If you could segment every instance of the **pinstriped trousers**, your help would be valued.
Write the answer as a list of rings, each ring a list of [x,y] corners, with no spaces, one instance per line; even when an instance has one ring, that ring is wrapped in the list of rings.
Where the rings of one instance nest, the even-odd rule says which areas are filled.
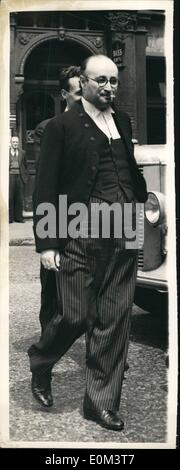
[[[61,358],[77,338],[85,332],[86,344],[86,385],[85,398],[93,405],[100,409],[118,410],[119,408],[124,371],[124,367],[127,356],[130,328],[131,313],[135,289],[137,268],[137,250],[126,250],[122,238],[88,238],[72,239],[67,245],[63,254],[60,259],[60,269],[58,280],[60,289],[63,315],[59,315],[52,319],[38,342],[29,348],[30,365],[31,371],[42,373],[52,368],[55,363]],[[92,197],[90,202],[100,202],[99,199]]]

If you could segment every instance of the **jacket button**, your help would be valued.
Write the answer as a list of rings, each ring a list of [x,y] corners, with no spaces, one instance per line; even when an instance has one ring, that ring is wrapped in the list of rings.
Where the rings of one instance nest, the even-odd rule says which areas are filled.
[[[79,116],[82,117],[85,115],[82,113],[80,113]]]
[[[90,139],[90,141],[95,141],[95,140],[94,136],[91,136]]]
[[[84,126],[85,128],[89,128],[89,124],[87,123],[85,123]]]
[[[96,171],[96,166],[92,166],[91,169],[94,171]]]

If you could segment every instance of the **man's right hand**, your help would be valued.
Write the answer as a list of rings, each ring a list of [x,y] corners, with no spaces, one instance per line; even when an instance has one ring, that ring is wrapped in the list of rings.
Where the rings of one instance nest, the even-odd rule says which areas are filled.
[[[59,271],[60,263],[60,255],[58,250],[48,250],[41,252],[41,256],[40,258],[43,265],[45,269],[57,271],[57,272]]]

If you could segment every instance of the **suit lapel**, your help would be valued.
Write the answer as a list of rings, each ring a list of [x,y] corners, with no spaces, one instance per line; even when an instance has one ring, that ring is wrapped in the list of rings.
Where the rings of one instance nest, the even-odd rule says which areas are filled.
[[[127,125],[127,121],[125,120],[123,114],[121,117],[121,113],[117,111],[117,110],[114,106],[113,108],[115,112],[115,113],[112,114],[113,117],[118,130],[126,147],[131,160],[132,162],[132,159],[135,163],[135,160],[133,152],[133,146],[131,141],[131,137],[129,129],[129,126]],[[82,104],[81,100],[73,106],[75,110],[80,112],[83,113],[86,118],[87,121],[88,119],[90,123],[97,128],[98,128],[92,119],[85,111]],[[103,134],[101,130],[100,132],[104,135],[106,134]]]
[[[128,151],[128,153],[133,159],[133,150],[131,142],[131,137],[129,131],[129,127],[128,129],[127,125],[123,115],[121,118],[121,115],[114,106],[113,108],[115,112],[115,113],[112,114],[113,117],[118,130],[125,144]],[[77,110],[81,111],[81,112],[85,113],[86,118],[96,126],[96,125],[93,121],[85,111],[82,104],[82,103],[81,99],[77,104]]]
[[[114,120],[118,130],[119,131],[122,138],[131,157],[133,157],[133,153],[132,149],[131,138],[126,124],[124,120],[124,119],[119,116],[119,113],[116,112],[116,109],[115,112],[113,115]]]

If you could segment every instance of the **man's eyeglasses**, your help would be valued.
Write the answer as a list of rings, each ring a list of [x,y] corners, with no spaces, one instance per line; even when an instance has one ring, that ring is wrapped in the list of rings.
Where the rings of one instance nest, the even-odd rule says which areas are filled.
[[[109,82],[112,88],[113,87],[117,87],[119,83],[119,82],[118,78],[114,77],[110,77],[110,79],[106,78],[108,77],[102,76],[95,78],[93,78],[89,76],[86,75],[86,78],[90,79],[94,81],[98,84],[99,87],[104,87]]]

